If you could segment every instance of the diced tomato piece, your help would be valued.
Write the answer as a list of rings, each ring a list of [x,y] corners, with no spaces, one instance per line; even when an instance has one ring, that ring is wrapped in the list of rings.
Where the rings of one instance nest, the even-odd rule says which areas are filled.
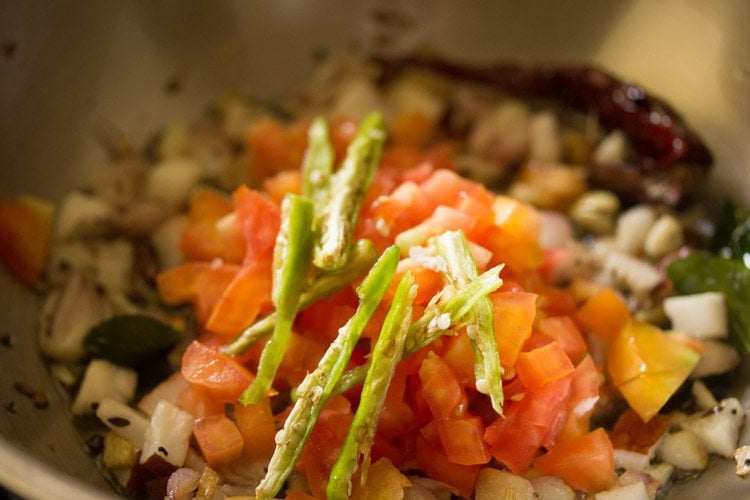
[[[256,261],[242,268],[227,287],[215,305],[206,324],[207,329],[221,337],[234,337],[245,328],[253,323],[264,305],[271,301],[271,261],[267,259],[263,261]]]
[[[448,460],[456,464],[466,465],[487,464],[491,458],[488,445],[483,438],[485,429],[482,420],[477,416],[468,415],[461,418],[436,419],[436,424],[442,447]]]
[[[610,342],[614,340],[631,317],[629,309],[623,298],[617,292],[610,288],[603,288],[600,292],[588,299],[579,309],[577,315],[577,319],[585,331],[593,333],[601,337]]]
[[[493,197],[488,190],[481,185],[466,178],[462,177],[454,171],[445,169],[438,169],[430,177],[419,186],[421,190],[434,207],[441,205],[455,208],[460,203],[462,199],[471,198],[482,205],[487,207],[488,210],[492,210]]]
[[[480,468],[480,465],[462,465],[453,463],[447,458],[442,450],[434,446],[426,439],[422,436],[418,436],[416,443],[416,461],[419,468],[428,474],[427,475],[436,480],[441,481],[458,490],[459,494],[465,497],[470,497],[473,491]]]
[[[299,168],[307,145],[307,131],[309,122],[305,120],[299,121],[285,127],[275,120],[268,118],[264,118],[253,123],[248,133],[248,148],[250,152],[251,160],[249,171],[249,177],[257,182],[266,178],[280,171]]]
[[[183,356],[181,371],[186,380],[202,387],[216,400],[227,403],[233,403],[237,401],[242,393],[254,379],[253,375],[244,367],[229,357],[194,340],[188,347]]]
[[[306,374],[314,370],[325,352],[328,344],[323,342],[316,338],[306,337],[291,331],[284,353],[281,363],[279,366],[276,378],[285,380],[289,387],[297,386],[304,378]]]
[[[591,356],[587,355],[578,365],[572,375],[571,392],[567,406],[568,410],[567,419],[559,436],[559,440],[569,440],[584,435],[590,431],[590,418],[593,413],[596,404],[600,397],[600,389],[603,377],[596,367]]]
[[[493,305],[495,334],[502,365],[509,368],[515,364],[522,347],[531,334],[536,312],[536,305],[537,295],[525,292],[496,292],[490,295]]]
[[[440,273],[422,266],[410,258],[405,258],[400,261],[397,268],[396,273],[384,297],[383,301],[387,304],[391,303],[401,279],[406,272],[410,272],[413,275],[415,284],[419,286],[413,303],[425,305],[443,288],[443,279]]]
[[[518,357],[515,367],[518,376],[526,387],[541,387],[564,377],[568,375],[574,371],[574,366],[563,349],[556,340],[544,346],[534,349],[528,352],[521,352]]]
[[[631,320],[622,329],[610,346],[607,356],[607,366],[611,380],[639,416],[645,421],[650,420],[662,407],[686,379],[700,359],[700,355],[691,345],[687,344],[678,337],[664,332],[657,327],[647,323]]]
[[[435,165],[430,161],[423,161],[414,167],[402,172],[401,176],[402,182],[412,182],[418,185],[425,181],[433,174],[436,169]]]
[[[541,227],[541,219],[537,211],[532,206],[510,197],[502,195],[496,195],[492,204],[495,220],[495,224],[510,236],[517,239],[537,241]]]
[[[434,119],[420,112],[407,110],[397,113],[393,120],[391,131],[391,139],[397,144],[407,144],[420,148],[428,144],[433,138],[436,132],[437,126]]]
[[[178,398],[177,404],[180,408],[198,418],[214,415],[224,415],[225,411],[225,407],[224,403],[211,398],[208,392],[201,387],[195,384],[189,384],[182,392]]]
[[[461,408],[465,408],[466,396],[460,385],[457,377],[447,364],[439,357],[433,354],[427,357],[423,362],[419,372],[422,388],[422,394],[433,415],[438,418],[458,417],[462,413]]]
[[[160,273],[155,280],[162,301],[168,304],[179,304],[189,302],[193,304],[198,322],[203,325],[208,319],[213,308],[240,271],[240,267],[233,264],[224,264],[216,265],[206,262],[190,262]]]
[[[574,364],[581,360],[587,351],[587,345],[580,331],[574,321],[569,316],[553,316],[551,317],[541,318],[537,323],[536,328],[541,334],[549,337],[557,341]]]
[[[353,417],[349,401],[341,395],[333,395],[321,414],[300,457],[298,467],[305,476],[309,487],[313,495],[318,498],[325,498],[327,484],[331,469],[338,458],[341,447],[345,439]]]
[[[451,231],[462,230],[469,235],[475,226],[475,220],[470,216],[456,209],[440,205],[434,211],[431,216],[424,220],[419,224],[407,230],[402,232],[397,236],[395,241],[401,248],[405,249],[425,243],[429,238],[439,235],[446,231]]]
[[[558,443],[545,454],[534,461],[535,467],[547,474],[558,476],[575,489],[581,490],[589,494],[593,494],[607,489],[614,485],[616,478],[612,443],[604,430],[600,428],[577,439]]]
[[[264,399],[262,403],[246,405],[238,404],[234,406],[234,418],[238,429],[244,441],[245,456],[251,461],[268,461],[272,455],[275,448],[275,436],[277,432],[275,422],[268,399]]]
[[[207,417],[196,419],[193,424],[193,433],[205,460],[212,467],[218,467],[229,464],[241,456],[244,444],[242,436],[233,422],[223,415],[213,415]]]
[[[358,303],[358,298],[352,288],[348,287],[327,298],[318,301],[298,313],[294,330],[309,337],[313,337],[329,343],[335,339],[339,328],[345,324],[355,311]]]
[[[458,145],[454,140],[442,140],[429,148],[424,152],[423,163],[431,165],[436,170],[443,169],[456,171],[457,167],[455,161],[455,156]]]
[[[463,329],[459,334],[446,339],[444,348],[441,355],[446,364],[451,368],[457,377],[462,387],[473,387],[475,384],[474,361],[474,354],[470,339]]]
[[[225,195],[213,189],[205,188],[196,191],[191,197],[188,218],[188,223],[181,237],[180,249],[186,261],[210,261],[218,257],[228,263],[239,263],[243,260],[245,253],[245,245],[236,220],[230,216],[233,212],[232,200]]]
[[[0,258],[14,275],[25,285],[34,285],[39,281],[44,271],[50,251],[52,238],[52,232],[53,206],[47,202],[30,196],[21,196],[14,199],[0,199]]]
[[[541,446],[554,444],[565,420],[566,406],[570,393],[571,377],[566,377],[540,388],[528,389],[520,400],[511,402],[504,416],[498,417],[494,423],[487,427],[484,438],[491,446],[490,451],[495,458],[506,465],[515,473],[522,473],[533,461]]]
[[[276,204],[280,205],[285,195],[290,193],[295,194],[300,194],[302,181],[300,170],[289,170],[280,172],[273,176],[266,179],[263,183],[264,190],[268,195]]]
[[[655,443],[669,430],[670,420],[668,416],[658,414],[651,418],[648,422],[644,422],[634,410],[628,409],[620,415],[610,435],[610,438],[615,449],[628,450],[644,454],[649,454]]]
[[[376,432],[371,449],[371,458],[373,462],[375,462],[384,457],[397,466],[402,466],[405,460],[403,451],[395,444],[391,442],[380,434]],[[368,473],[368,479],[370,477]]]
[[[519,238],[508,233],[503,229],[497,226],[492,226],[474,240],[493,253],[493,258],[489,264],[494,265],[504,263],[512,272],[521,274],[538,268],[543,264],[544,254],[537,240]]]
[[[246,243],[245,264],[258,260],[266,260],[271,258],[277,234],[279,230],[281,217],[280,209],[272,200],[258,192],[241,185],[233,194],[238,223]]]

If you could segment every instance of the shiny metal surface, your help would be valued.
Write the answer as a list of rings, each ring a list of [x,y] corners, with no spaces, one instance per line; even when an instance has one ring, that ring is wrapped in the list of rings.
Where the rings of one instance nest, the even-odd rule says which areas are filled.
[[[105,118],[141,142],[163,124],[196,116],[211,98],[228,89],[245,89],[261,96],[279,95],[309,75],[315,50],[370,45],[389,34],[393,49],[422,47],[473,63],[509,59],[533,62],[592,61],[667,98],[705,138],[716,155],[716,167],[707,193],[723,192],[750,203],[750,35],[750,3],[739,0],[708,3],[697,0],[537,2],[492,1],[456,2],[451,1],[367,2],[282,0],[274,2],[147,2],[81,1],[33,2],[0,0],[0,194],[27,192],[55,199],[81,181],[86,171],[104,159],[91,130]],[[68,411],[35,349],[39,297],[21,288],[4,271],[0,273],[0,335],[9,334],[11,347],[0,346],[0,482],[30,498],[100,498],[109,492],[85,449],[84,441],[70,424]],[[670,498],[750,498],[750,486],[733,475],[733,464],[723,460],[693,483],[676,487]],[[21,380],[49,394],[51,407],[39,410],[12,386]],[[384,25],[372,12],[386,8],[400,9],[411,22],[399,25]],[[165,92],[165,86],[175,78],[181,83],[178,93]]]

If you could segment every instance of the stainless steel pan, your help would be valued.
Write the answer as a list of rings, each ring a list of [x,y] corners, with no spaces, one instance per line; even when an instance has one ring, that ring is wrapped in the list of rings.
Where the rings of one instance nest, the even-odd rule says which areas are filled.
[[[166,123],[198,115],[204,102],[230,88],[250,90],[256,95],[272,97],[300,82],[311,72],[315,51],[387,43],[388,50],[428,47],[447,56],[475,63],[510,59],[534,62],[591,61],[644,85],[668,99],[705,138],[715,154],[716,167],[707,193],[725,193],[750,203],[750,3],[743,1],[704,2],[699,0],[535,2],[493,1],[386,1],[348,2],[341,0],[253,2],[154,2],[77,1],[35,2],[0,0],[0,194],[28,192],[54,199],[83,179],[86,170],[103,159],[91,130],[103,119],[111,121],[140,141]],[[56,390],[35,346],[40,299],[0,271],[0,336],[10,340],[10,347],[0,344],[0,482],[25,496],[36,498],[101,498],[111,493],[86,451],[84,440],[70,422],[66,403]],[[680,486],[672,493],[683,498],[750,498],[750,486],[733,475],[731,463],[723,461],[688,486]],[[51,406],[41,410],[13,387],[19,380],[48,395]]]

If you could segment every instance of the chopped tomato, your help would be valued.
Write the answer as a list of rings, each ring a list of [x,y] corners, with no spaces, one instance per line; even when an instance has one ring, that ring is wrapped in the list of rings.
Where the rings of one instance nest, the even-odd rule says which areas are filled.
[[[559,443],[553,447],[544,455],[538,458],[534,463],[535,467],[547,474],[558,476],[571,486],[589,494],[593,494],[607,489],[614,485],[616,477],[614,463],[613,447],[605,431],[600,428],[579,438],[569,441]]]
[[[508,196],[500,195],[496,195],[492,205],[492,209],[494,214],[495,224],[511,237],[518,239],[538,241],[539,233],[541,226],[541,220],[537,211],[531,206]]]
[[[648,422],[644,422],[633,409],[627,409],[619,418],[610,434],[610,438],[615,449],[628,450],[644,454],[649,454],[657,441],[669,430],[670,420],[668,416],[656,414]]]
[[[271,262],[269,258],[264,261],[256,261],[240,269],[216,303],[206,323],[206,328],[221,337],[234,337],[255,321],[263,306],[271,302]]]
[[[339,328],[344,325],[356,310],[358,300],[356,294],[352,288],[348,287],[327,298],[319,300],[299,313],[295,322],[295,331],[306,336],[315,338],[330,343],[335,339]]]
[[[610,342],[614,340],[630,318],[630,312],[628,307],[623,298],[616,292],[610,288],[603,288],[602,290],[587,300],[579,309],[577,315],[577,319],[585,331],[593,333],[601,337]]]
[[[379,169],[392,169],[396,171],[403,171],[415,167],[421,161],[422,157],[421,151],[413,145],[404,143],[395,143],[389,147],[385,148],[381,156]]]
[[[207,417],[196,419],[193,424],[193,433],[205,460],[212,467],[218,467],[229,464],[241,456],[244,444],[242,436],[234,423],[223,415],[213,415]]]
[[[397,268],[396,273],[383,299],[385,303],[390,304],[392,301],[401,278],[407,272],[411,272],[414,278],[414,282],[418,286],[414,303],[424,305],[438,293],[443,286],[443,279],[440,273],[422,266],[410,258],[405,258],[400,261]]]
[[[495,458],[511,469],[514,473],[519,474],[526,470],[539,452],[541,445],[553,445],[564,423],[567,402],[570,394],[571,377],[569,376],[540,388],[527,389],[520,400],[510,402],[504,416],[498,417],[494,423],[487,427],[484,437],[491,447],[490,451]]]
[[[492,457],[489,452],[489,448],[483,437],[485,429],[482,420],[477,416],[466,415],[461,418],[443,418],[435,420],[436,425],[441,444],[446,456],[451,463],[466,465],[487,464]]]
[[[280,172],[273,176],[266,179],[263,183],[263,188],[268,195],[276,204],[280,205],[285,195],[291,193],[300,195],[302,182],[300,170],[289,170]]]
[[[544,346],[532,350],[528,352],[523,352],[519,354],[515,367],[518,376],[526,387],[541,387],[564,377],[568,375],[574,371],[574,367],[564,350],[557,341],[554,341]]]
[[[420,469],[427,473],[427,475],[434,479],[442,482],[458,490],[459,494],[465,497],[470,497],[473,491],[480,468],[480,465],[464,465],[456,464],[448,460],[443,451],[429,442],[426,438],[420,435],[416,441],[416,462]]]
[[[229,263],[239,263],[243,260],[245,253],[245,245],[236,220],[232,215],[233,211],[233,205],[231,199],[225,195],[213,189],[204,188],[196,191],[191,198],[188,216],[188,223],[181,237],[180,249],[186,261],[210,261],[217,258]]]
[[[493,197],[487,189],[482,185],[460,176],[456,172],[446,169],[438,169],[431,176],[420,185],[420,188],[429,202],[435,207],[442,205],[455,208],[462,200],[470,198],[484,206],[491,214]]]
[[[344,397],[339,395],[333,395],[321,414],[300,457],[298,468],[305,475],[309,487],[313,495],[318,498],[325,498],[327,485],[330,472],[338,457],[349,428],[353,419],[350,402]]]
[[[280,225],[281,216],[279,207],[267,197],[256,191],[251,190],[243,185],[234,192],[233,196],[238,223],[246,244],[245,263],[248,264],[258,260],[271,259],[276,238]]]
[[[195,384],[189,384],[178,397],[177,404],[180,408],[198,418],[214,415],[223,415],[225,411],[225,404],[210,397],[209,392],[204,389],[200,386]]]
[[[580,361],[587,351],[587,346],[580,331],[574,321],[569,316],[553,316],[539,319],[535,328],[543,335],[550,337],[558,342],[571,361],[576,362]]]
[[[462,387],[473,387],[475,384],[474,361],[474,352],[469,338],[464,329],[456,335],[445,340],[445,345],[440,356],[453,371]]]
[[[590,431],[590,418],[600,397],[600,389],[603,377],[597,369],[590,355],[586,355],[576,368],[572,375],[570,399],[567,404],[567,418],[559,436],[559,440],[569,440],[584,435]]]
[[[438,418],[456,417],[461,415],[466,405],[466,396],[460,385],[457,377],[446,363],[439,357],[433,354],[423,360],[419,375],[422,385],[422,394],[433,415]]]
[[[238,429],[244,441],[245,456],[251,461],[268,461],[272,455],[275,448],[275,436],[277,431],[275,422],[268,399],[264,399],[262,403],[246,405],[238,404],[234,406],[234,418]]]
[[[493,303],[494,317],[494,326],[496,339],[502,365],[509,368],[515,364],[522,347],[531,334],[536,312],[536,305],[537,295],[525,292],[497,292],[489,295]]]
[[[661,408],[687,378],[700,359],[700,355],[692,346],[687,344],[675,335],[670,335],[650,324],[632,320],[622,329],[612,343],[608,351],[607,360],[608,371],[613,383],[640,417],[645,421],[650,420]]]
[[[277,381],[281,379],[287,383],[289,387],[294,387],[301,383],[306,374],[314,370],[325,352],[327,344],[314,337],[306,337],[291,331],[290,337],[287,343],[282,360],[277,373]]]
[[[270,118],[264,118],[253,123],[248,133],[248,148],[250,152],[251,160],[248,171],[250,178],[258,182],[280,171],[296,169],[300,166],[307,143],[307,133],[308,123],[305,119],[284,127],[277,121]]]
[[[14,275],[25,285],[34,285],[39,282],[44,271],[51,247],[53,208],[48,202],[29,196],[21,196],[14,199],[0,199],[0,258]]]
[[[244,367],[229,357],[194,340],[188,347],[183,356],[181,371],[186,380],[203,388],[208,391],[212,398],[225,403],[233,403],[237,401],[242,393],[254,379],[253,375]]]
[[[429,238],[439,235],[446,231],[451,231],[462,230],[468,234],[475,228],[475,220],[470,216],[456,209],[441,205],[434,210],[431,216],[424,220],[419,224],[407,230],[400,233],[396,238],[396,244],[400,247],[405,250],[413,246],[418,246],[424,244]]]
[[[160,273],[155,280],[162,301],[168,304],[179,304],[189,302],[193,304],[199,324],[205,324],[208,319],[213,308],[240,271],[240,267],[233,264],[222,264],[216,265],[206,262],[190,262]]]

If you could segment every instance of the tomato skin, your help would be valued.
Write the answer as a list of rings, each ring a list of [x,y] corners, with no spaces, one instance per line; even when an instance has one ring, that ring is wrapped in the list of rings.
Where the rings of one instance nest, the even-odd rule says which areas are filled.
[[[544,455],[535,460],[534,466],[546,474],[555,475],[561,478],[568,484],[574,488],[592,494],[605,490],[614,485],[616,477],[612,444],[604,430],[600,428],[579,438],[569,441],[559,443],[553,447]]]
[[[589,298],[579,309],[577,313],[577,319],[585,331],[593,333],[611,342],[615,339],[631,317],[629,309],[623,298],[615,291],[609,288],[603,288],[600,292]]]
[[[193,433],[200,448],[203,456],[211,467],[220,467],[228,464],[239,458],[242,453],[244,444],[242,436],[234,423],[223,415],[213,415],[207,417],[196,419],[193,424]]]
[[[248,405],[236,404],[234,408],[234,416],[237,427],[244,441],[244,454],[251,461],[266,461],[270,459],[275,448],[275,435],[277,431],[275,422],[268,399],[264,399],[261,403]]]
[[[537,295],[525,292],[496,292],[489,295],[493,304],[495,336],[502,365],[509,368],[515,364],[524,343],[531,335],[536,312]]]
[[[45,201],[29,196],[21,196],[14,199],[0,199],[0,258],[15,277],[22,283],[29,286],[33,286],[39,282],[43,274],[50,252],[52,240],[52,230],[53,206]]]
[[[181,371],[186,380],[203,388],[216,400],[225,403],[233,403],[237,401],[242,393],[254,379],[253,375],[244,367],[229,357],[194,340],[188,347],[183,355]]]
[[[465,497],[470,497],[473,491],[480,468],[480,465],[461,465],[450,462],[441,449],[433,445],[424,436],[418,435],[416,441],[416,451],[415,456],[418,467],[425,472],[432,478],[436,480],[441,481],[458,490],[459,494]]]

